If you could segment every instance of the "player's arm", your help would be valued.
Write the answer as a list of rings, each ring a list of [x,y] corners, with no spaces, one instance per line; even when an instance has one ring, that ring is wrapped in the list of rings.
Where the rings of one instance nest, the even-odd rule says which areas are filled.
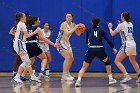
[[[105,32],[104,32],[103,36],[104,34],[104,38],[107,42],[114,52],[115,55],[117,52],[116,48],[115,48],[113,43],[110,41]]]
[[[39,40],[41,40],[48,44],[49,44],[57,48],[60,46],[57,44],[55,44],[45,37],[43,32],[42,32],[40,28],[36,28],[38,29]]]
[[[78,27],[78,25],[75,25],[73,29],[69,31],[68,30],[66,27],[66,24],[64,23],[62,23],[60,27],[60,29],[64,31],[64,33],[68,36],[72,34]]]
[[[10,35],[15,35],[15,27],[12,27],[10,31],[9,32]]]
[[[111,36],[115,36],[118,32],[115,28],[114,32],[112,28],[113,26],[113,24],[111,23],[109,23],[108,26]]]
[[[38,33],[38,30],[36,30],[32,33],[28,33],[26,27],[25,23],[21,23],[23,24],[20,24],[20,28],[23,33],[26,39],[27,38],[28,38],[32,36],[37,33]]]
[[[28,34],[27,30],[25,31],[26,30],[22,31],[25,37],[28,38],[32,36],[37,33],[39,32],[37,30],[32,33]]]

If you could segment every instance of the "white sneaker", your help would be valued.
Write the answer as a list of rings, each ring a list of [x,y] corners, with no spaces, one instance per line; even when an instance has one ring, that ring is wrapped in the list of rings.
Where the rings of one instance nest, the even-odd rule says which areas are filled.
[[[81,87],[81,81],[77,80],[75,84],[75,87]]]
[[[74,77],[69,74],[68,75],[73,81],[74,79]]]
[[[40,84],[41,80],[39,80],[39,78],[35,76],[31,76],[31,80],[34,81],[39,82]]]
[[[140,76],[137,81],[136,79],[136,83],[140,83]]]
[[[47,75],[48,75],[49,77],[50,73],[49,69],[47,69],[45,70],[46,74]]]
[[[113,84],[117,82],[117,80],[115,79],[110,79],[109,82],[109,84]]]
[[[19,78],[15,77],[12,79],[17,83],[23,83],[23,82],[20,78],[19,76]]]
[[[39,78],[43,77],[49,79],[49,77],[46,73],[46,71],[40,71],[40,77]]]
[[[74,77],[70,75],[70,72],[67,72],[67,74],[70,78],[74,80]]]
[[[119,82],[122,83],[126,83],[126,82],[131,80],[132,78],[128,75],[127,75],[123,78],[124,79]]]

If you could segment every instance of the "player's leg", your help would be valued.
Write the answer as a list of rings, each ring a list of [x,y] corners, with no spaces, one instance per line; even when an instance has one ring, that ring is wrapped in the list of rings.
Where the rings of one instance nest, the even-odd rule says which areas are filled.
[[[97,54],[97,56],[100,60],[104,62],[106,69],[107,75],[108,73],[109,80],[109,84],[113,84],[117,82],[116,79],[115,80],[112,76],[112,71],[110,61],[106,53],[105,52],[104,48],[100,48],[100,50]]]
[[[81,80],[85,72],[92,61],[93,59],[96,55],[96,53],[95,55],[96,51],[94,54],[93,49],[90,49],[86,52],[84,60],[83,65],[80,71],[79,70],[78,78],[75,84],[75,87],[80,87],[81,85]]]
[[[47,57],[47,65],[45,71],[46,71],[46,75],[48,75],[49,77],[50,73],[49,65],[52,60],[52,57],[50,51],[49,50],[46,52],[45,53]]]
[[[69,63],[71,59],[71,57],[68,51],[66,50],[61,50],[61,55],[63,56],[64,60],[63,67],[63,71],[62,80],[73,80],[74,78],[69,77]]]
[[[49,78],[46,74],[45,70],[47,65],[47,58],[44,52],[42,52],[42,53],[37,56],[37,57],[41,59],[41,69],[39,77],[44,76],[42,77]]]
[[[136,55],[132,55],[128,57],[130,58],[129,59],[131,63],[138,75],[138,80],[135,82],[139,83],[140,81],[140,68],[136,61],[135,56]]]
[[[119,69],[123,72],[124,76],[123,80],[119,81],[122,83],[124,83],[130,80],[131,80],[131,78],[128,74],[123,64],[122,63],[123,59],[127,58],[126,57],[126,55],[124,53],[120,52],[119,52],[116,57],[115,59],[115,63]]]
[[[79,70],[78,78],[75,84],[75,87],[81,87],[81,80],[85,72],[89,66],[89,63],[84,61],[83,64],[83,65],[80,71]]]
[[[20,61],[21,61],[20,57],[14,50],[15,60],[13,69],[13,73],[12,77],[13,79],[16,74],[20,65]]]

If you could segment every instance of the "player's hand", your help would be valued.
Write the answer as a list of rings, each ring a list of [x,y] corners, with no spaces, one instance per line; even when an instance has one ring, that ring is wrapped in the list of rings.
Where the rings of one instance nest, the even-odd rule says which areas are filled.
[[[115,53],[116,55],[117,51],[114,47],[113,49],[114,55]]]
[[[55,48],[60,48],[61,47],[60,44],[56,43],[54,45]]]
[[[113,25],[112,23],[109,23],[108,26],[109,29],[112,29]]]
[[[79,24],[77,24],[76,26],[75,24],[74,31],[79,27]]]

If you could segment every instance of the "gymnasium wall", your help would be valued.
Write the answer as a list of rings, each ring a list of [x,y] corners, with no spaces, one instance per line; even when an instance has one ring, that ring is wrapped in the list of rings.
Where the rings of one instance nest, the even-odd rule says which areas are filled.
[[[98,16],[101,20],[101,22],[100,26],[107,34],[110,39],[115,45],[115,46],[118,50],[121,45],[121,42],[119,34],[115,37],[111,37],[109,33],[109,31],[107,25],[109,22],[113,22],[114,26],[114,30],[117,25],[117,20],[120,20],[120,16],[121,12],[126,11],[130,12],[132,19],[131,19],[134,25],[134,36],[137,43],[137,50],[138,54],[137,59],[140,65],[140,60],[139,62],[140,56],[140,44],[139,40],[140,30],[139,24],[140,26],[140,19],[139,15],[140,15],[139,9],[140,11],[140,7],[139,5],[140,1],[139,0],[135,0],[135,2],[132,2],[132,0],[79,0],[19,0],[1,0],[0,3],[0,32],[1,30],[0,39],[0,71],[12,71],[13,67],[14,59],[14,57],[11,44],[12,42],[12,36],[8,34],[9,30],[10,30],[14,23],[14,14],[19,11],[23,12],[27,12],[40,17],[41,23],[45,21],[47,21],[50,23],[51,27],[54,31],[51,38],[52,41],[56,41],[55,40],[59,31],[59,27],[61,23],[65,20],[64,18],[64,14],[69,11],[73,13],[74,15],[74,21],[77,23],[84,23],[88,29],[91,25],[90,22],[92,18],[93,14],[94,15]],[[84,57],[84,55],[87,49],[85,38],[85,33],[83,34],[79,37],[74,33],[71,37],[70,41],[73,49],[74,57],[75,58],[71,68],[71,71],[79,71],[82,65]],[[50,70],[53,71],[62,71],[63,64],[63,60],[62,56],[58,53],[56,49],[50,46],[50,50],[52,55],[52,61],[50,65]],[[101,72],[105,72],[105,67],[103,63],[97,58],[95,58],[92,63],[88,69],[88,71]],[[114,63],[115,56],[112,51],[108,44],[104,41],[105,48],[111,62],[113,71],[116,72],[120,72]],[[130,64],[128,58],[124,60],[124,64],[126,65],[126,69],[130,72],[134,72],[134,70]],[[35,61],[35,66],[38,71],[40,68],[40,62],[41,62],[37,57]]]

